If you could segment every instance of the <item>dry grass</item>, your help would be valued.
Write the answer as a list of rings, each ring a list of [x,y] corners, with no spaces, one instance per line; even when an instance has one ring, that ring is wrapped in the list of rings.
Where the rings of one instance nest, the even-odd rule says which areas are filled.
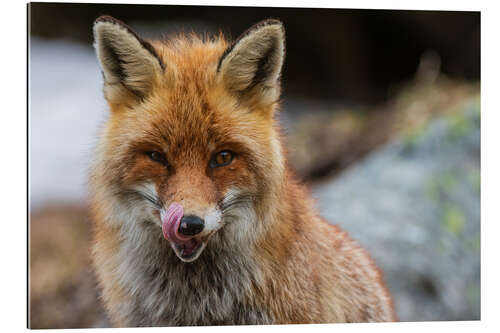
[[[90,223],[86,207],[76,206],[55,206],[46,208],[31,215],[30,246],[30,324],[31,328],[80,328],[107,325],[102,307],[98,301],[96,285],[90,266]]]

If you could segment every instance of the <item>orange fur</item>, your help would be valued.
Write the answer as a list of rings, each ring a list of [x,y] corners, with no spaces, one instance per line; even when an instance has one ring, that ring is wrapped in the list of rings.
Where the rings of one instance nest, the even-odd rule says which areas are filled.
[[[102,133],[92,172],[92,201],[95,231],[94,264],[103,293],[103,300],[114,324],[118,326],[313,323],[384,321],[396,320],[390,296],[383,282],[382,275],[367,253],[342,230],[321,220],[308,193],[296,181],[286,165],[276,114],[279,104],[268,91],[279,87],[279,81],[266,81],[266,68],[258,68],[265,73],[246,90],[236,93],[228,87],[224,64],[219,74],[219,61],[230,45],[222,36],[212,39],[181,35],[166,41],[151,41],[153,51],[145,57],[157,57],[166,68],[150,77],[145,95],[140,98],[123,84],[116,84],[109,78],[115,72],[105,71],[110,117]],[[217,231],[205,237],[206,248],[194,262],[181,262],[162,235],[159,208],[152,207],[130,192],[133,188],[150,183],[164,208],[173,202],[182,203],[185,212],[202,216],[211,207],[222,211]],[[262,46],[268,51],[279,50],[280,23],[273,21],[250,30],[246,38],[263,38]],[[233,151],[235,157],[228,166],[214,168],[208,167],[212,156],[219,151]],[[236,192],[242,206],[225,215],[220,203]],[[106,29],[112,29],[115,23],[126,43],[135,38],[122,28],[122,23],[107,18],[96,23],[110,24]],[[168,167],[146,157],[147,151],[159,151],[167,157]],[[275,53],[269,62],[280,58],[280,53]],[[232,52],[246,52],[243,46]],[[270,68],[276,64],[258,65]]]

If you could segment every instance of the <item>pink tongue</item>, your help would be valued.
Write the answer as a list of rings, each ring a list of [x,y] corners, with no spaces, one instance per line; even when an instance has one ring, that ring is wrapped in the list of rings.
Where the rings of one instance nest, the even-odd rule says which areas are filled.
[[[164,237],[168,240],[174,243],[179,244],[184,244],[189,241],[190,237],[185,237],[179,234],[178,231],[180,221],[183,216],[183,207],[179,204],[174,202],[170,205],[162,219],[162,229]]]

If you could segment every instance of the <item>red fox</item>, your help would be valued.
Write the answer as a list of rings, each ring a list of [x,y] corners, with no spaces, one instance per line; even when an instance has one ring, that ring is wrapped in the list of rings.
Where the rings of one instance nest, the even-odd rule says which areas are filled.
[[[148,41],[140,37],[123,23],[109,16],[100,16],[93,26],[96,53],[102,69],[105,96],[111,111],[98,143],[91,178],[91,199],[94,224],[93,263],[102,293],[102,298],[114,326],[155,326],[316,323],[396,321],[391,298],[379,270],[366,252],[342,230],[319,217],[313,201],[304,186],[296,181],[286,162],[279,125],[276,117],[279,107],[281,70],[285,54],[284,28],[279,20],[265,20],[253,26],[231,44],[222,36],[200,38],[195,35],[181,35],[160,41]]]

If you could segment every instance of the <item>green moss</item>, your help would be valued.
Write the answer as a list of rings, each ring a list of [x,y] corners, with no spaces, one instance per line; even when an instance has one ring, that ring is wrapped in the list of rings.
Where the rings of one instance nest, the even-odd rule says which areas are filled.
[[[479,282],[469,282],[466,287],[465,297],[466,301],[469,306],[476,307],[480,305],[480,286]]]
[[[436,176],[432,177],[425,187],[425,193],[430,199],[434,201],[438,201],[444,194],[451,193],[455,188],[458,182],[457,178],[452,171],[446,171]]]
[[[413,149],[419,141],[423,138],[426,133],[427,126],[419,126],[421,127],[417,127],[410,130],[404,135],[403,140],[404,145],[403,149],[407,152]]]
[[[461,137],[467,134],[471,129],[471,125],[470,127],[469,121],[465,115],[463,111],[456,111],[451,113],[448,117],[450,123],[450,127],[448,133],[448,137],[451,139],[456,139]]]
[[[447,255],[449,252],[449,247],[445,242],[443,239],[440,239],[438,244],[437,247],[437,252],[441,255]]]
[[[478,235],[475,236],[470,238],[466,240],[465,247],[472,252],[479,252],[480,250],[480,236]]]
[[[441,175],[440,181],[441,187],[444,192],[448,193],[452,191],[455,187],[458,182],[457,178],[456,178],[452,172],[448,171]]]
[[[468,175],[468,178],[473,187],[478,191],[480,191],[481,183],[480,170],[479,168],[475,168],[470,171]]]
[[[479,93],[476,97],[472,98],[471,105],[471,106],[476,112],[478,116],[480,115],[481,103],[480,97]]]
[[[461,234],[463,232],[465,225],[465,218],[463,213],[459,207],[450,205],[444,208],[443,217],[443,222],[445,229],[454,234],[457,235]]]
[[[425,189],[425,193],[432,201],[436,202],[439,200],[440,194],[439,184],[433,179],[426,184]]]

